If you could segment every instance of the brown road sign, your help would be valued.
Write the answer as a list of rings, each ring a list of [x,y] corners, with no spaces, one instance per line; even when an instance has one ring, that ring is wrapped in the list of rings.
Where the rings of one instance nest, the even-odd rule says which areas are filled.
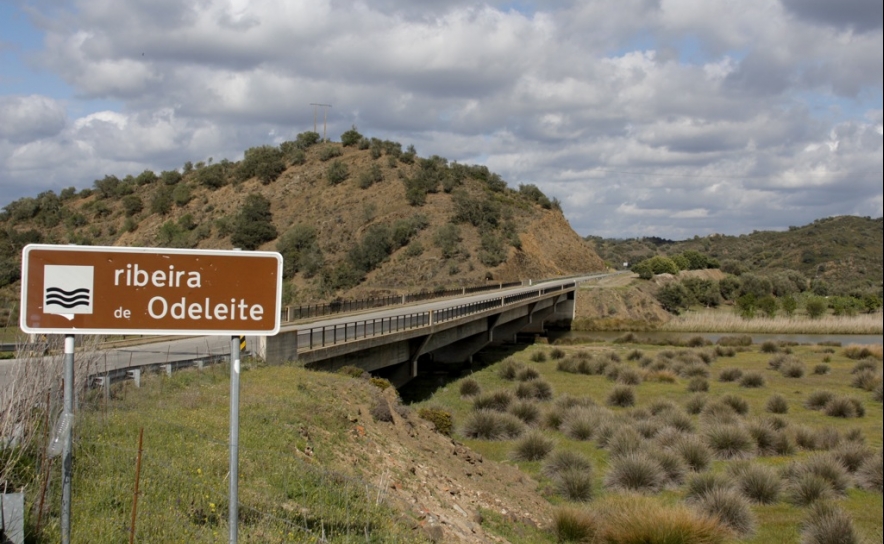
[[[32,244],[23,249],[21,329],[29,333],[137,334],[274,335],[279,330],[282,271],[282,258],[278,253],[262,252],[46,245]]]

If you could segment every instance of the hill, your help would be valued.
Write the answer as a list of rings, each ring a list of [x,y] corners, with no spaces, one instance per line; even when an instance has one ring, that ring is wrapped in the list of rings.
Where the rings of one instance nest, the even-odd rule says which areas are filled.
[[[881,297],[884,259],[882,229],[882,218],[840,216],[816,220],[808,225],[790,228],[785,232],[759,231],[737,237],[717,234],[680,241],[651,238],[616,240],[586,237],[594,249],[606,262],[621,266],[625,262],[632,264],[656,255],[671,256],[691,250],[701,252],[719,261],[723,272],[738,275],[748,272],[764,275],[774,274],[786,270],[798,271],[807,279],[818,294],[846,295],[871,293]]]
[[[28,243],[42,243],[227,249],[236,248],[280,251],[285,258],[287,303],[361,297],[467,285],[565,275],[604,269],[604,263],[570,227],[555,199],[549,199],[533,184],[514,189],[484,166],[458,164],[437,156],[423,158],[396,142],[364,137],[353,128],[342,135],[341,142],[324,142],[313,132],[300,133],[295,141],[247,149],[242,161],[186,163],[180,171],[144,172],[119,178],[111,174],[95,181],[92,189],[48,191],[10,203],[0,215],[0,289],[18,280],[21,248]],[[15,286],[5,289],[7,299],[15,296]]]

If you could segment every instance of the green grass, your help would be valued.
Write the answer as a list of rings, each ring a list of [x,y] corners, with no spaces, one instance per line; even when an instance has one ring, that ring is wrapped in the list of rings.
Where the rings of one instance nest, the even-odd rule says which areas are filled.
[[[186,371],[169,378],[152,376],[145,379],[140,390],[127,385],[117,391],[111,409],[104,411],[100,402],[81,412],[76,424],[76,436],[72,520],[72,542],[108,543],[128,540],[139,428],[145,429],[136,529],[138,542],[214,543],[227,540],[228,484],[229,381],[224,367],[201,372]],[[305,370],[275,367],[243,372],[240,401],[239,542],[320,542],[323,535],[331,542],[367,542],[404,542],[421,542],[399,513],[382,499],[382,490],[355,474],[336,468],[336,454],[353,448],[346,442],[352,428],[343,403],[334,407],[328,400],[347,382],[369,389],[366,383],[336,375],[312,373],[308,381]],[[57,542],[60,538],[57,506],[53,507],[45,527],[43,542]],[[53,505],[59,505],[58,485],[54,483]],[[357,450],[353,463],[363,462]]]
[[[792,355],[810,368],[825,361],[831,370],[828,374],[805,373],[801,378],[788,378],[768,366],[771,354],[762,352],[758,344],[735,350],[734,357],[720,357],[709,364],[710,373],[716,377],[723,368],[736,368],[763,376],[765,387],[751,388],[741,387],[739,382],[709,381],[708,403],[732,396],[746,404],[747,415],[734,415],[736,424],[749,428],[750,424],[773,417],[767,409],[769,399],[777,394],[789,404],[788,413],[777,415],[779,425],[786,424],[784,432],[791,436],[800,430],[813,433],[836,431],[843,442],[849,431],[861,435],[867,446],[876,450],[882,447],[882,405],[868,393],[852,386],[854,362],[842,350],[813,345],[791,346]],[[669,401],[683,409],[694,394],[687,390],[688,377],[680,376],[672,383],[645,380],[635,387],[636,402],[634,407],[603,406],[618,384],[602,375],[575,374],[557,370],[555,364],[535,366],[557,394],[553,401],[538,403],[548,409],[563,395],[593,398],[598,406],[611,412],[615,428],[635,425],[651,414],[653,410]],[[773,504],[754,504],[751,511],[756,515],[755,533],[742,537],[741,542],[762,543],[799,543],[800,525],[805,516],[805,509],[789,504],[785,490]],[[599,428],[588,441],[569,438],[563,430],[543,429],[557,444],[557,448],[581,453],[595,465],[595,497],[587,508],[593,509],[619,493],[603,487],[604,478],[611,468],[610,451],[598,446]],[[869,541],[880,541],[882,532],[882,501],[880,493],[851,487],[837,502],[854,520],[858,533]],[[611,344],[594,343],[585,345],[561,346],[566,358],[585,351],[599,358],[610,352],[619,354],[622,365],[646,372],[630,353],[637,349],[652,360],[662,351],[674,351],[672,347],[625,343]],[[866,411],[865,417],[846,419],[827,416],[823,411],[806,408],[804,402],[815,391],[830,390],[835,396],[851,396],[859,399]],[[447,407],[460,422],[472,407],[468,401],[459,398],[457,381],[441,389],[428,401]],[[795,447],[792,454],[779,455],[773,450],[752,454],[753,462],[779,471],[791,462],[809,458],[814,452]],[[464,440],[468,445],[492,460],[507,461],[513,441]],[[508,386],[497,376],[498,362],[470,374],[486,391]],[[685,484],[677,488],[669,487],[660,493],[647,495],[647,500],[662,507],[683,503]],[[528,475],[538,480],[541,489],[552,489],[553,481],[541,472],[541,463],[515,463]],[[531,345],[520,352],[508,353],[510,359],[527,364],[533,352],[549,348]],[[704,415],[687,416],[693,424],[693,436],[702,437],[709,423]],[[717,460],[703,474],[723,472],[736,461]],[[549,500],[558,505],[564,499],[551,493]]]

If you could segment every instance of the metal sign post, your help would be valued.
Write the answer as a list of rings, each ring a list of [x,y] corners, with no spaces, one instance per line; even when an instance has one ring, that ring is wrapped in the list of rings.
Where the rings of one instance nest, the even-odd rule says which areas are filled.
[[[239,401],[241,356],[239,336],[233,336],[231,340],[230,355],[230,424],[229,467],[230,476],[229,487],[229,544],[236,544],[238,531],[238,457],[239,435]]]
[[[63,544],[69,544],[71,519],[72,439],[74,360],[74,334],[154,334],[231,336],[230,450],[230,543],[237,542],[238,507],[239,394],[240,382],[241,334],[274,335],[279,331],[282,284],[282,256],[276,252],[196,250],[31,244],[23,249],[20,325],[24,332],[32,334],[56,333],[65,335],[64,404],[57,440],[62,443],[63,467],[61,527]]]
[[[72,481],[73,412],[74,368],[74,353],[75,339],[74,335],[65,335],[64,344],[64,379],[63,402],[63,413],[61,417],[68,420],[67,429],[62,428],[63,436],[59,438],[63,440],[62,459],[62,503],[61,522],[62,544],[70,544]]]

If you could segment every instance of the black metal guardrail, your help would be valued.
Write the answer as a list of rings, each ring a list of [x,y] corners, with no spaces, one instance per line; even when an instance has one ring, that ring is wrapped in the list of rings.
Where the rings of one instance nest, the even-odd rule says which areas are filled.
[[[297,332],[299,349],[313,349],[359,339],[412,329],[453,320],[492,309],[504,307],[515,303],[571,288],[576,287],[577,281],[541,289],[537,289],[515,294],[441,309],[374,319],[358,320],[341,324],[303,329]]]
[[[281,322],[291,322],[296,320],[391,306],[440,298],[477,293],[487,291],[504,289],[521,285],[521,281],[444,290],[424,291],[408,294],[374,298],[346,300],[320,304],[296,306],[288,306],[281,309],[280,314]]]

